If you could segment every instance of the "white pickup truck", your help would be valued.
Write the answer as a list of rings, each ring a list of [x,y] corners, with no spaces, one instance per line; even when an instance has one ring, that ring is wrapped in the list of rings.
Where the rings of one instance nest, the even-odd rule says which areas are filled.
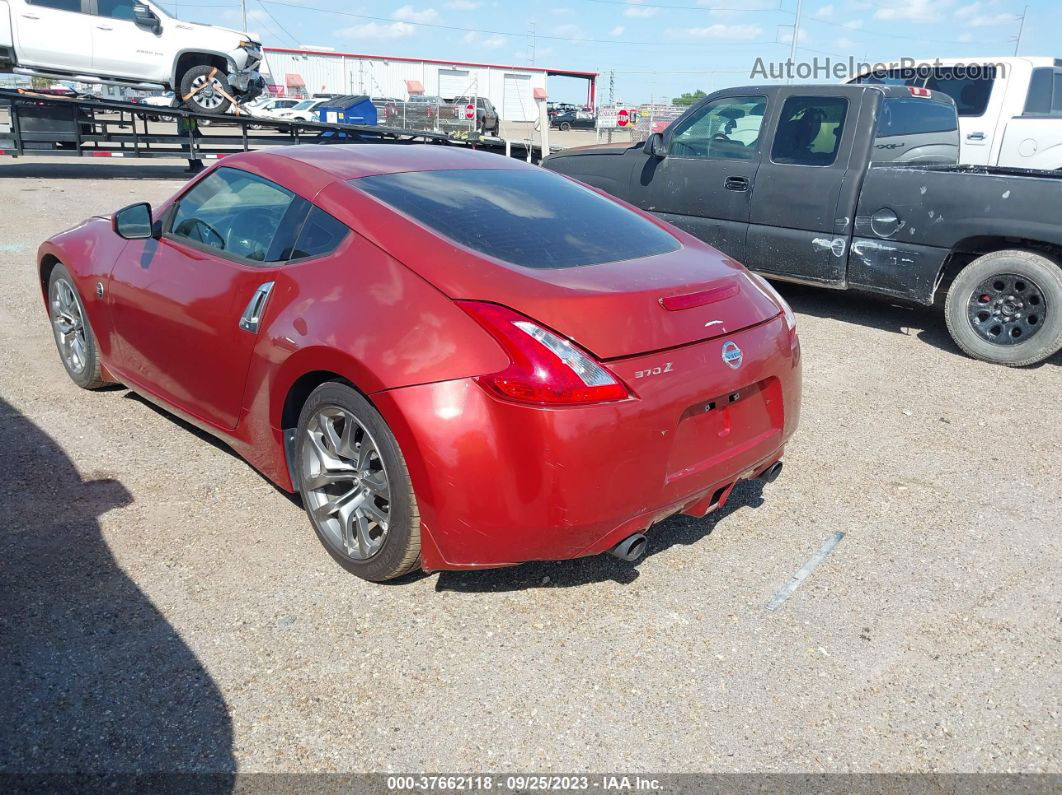
[[[262,56],[261,44],[253,34],[174,19],[148,0],[0,0],[0,71],[94,83],[111,83],[153,89],[160,87],[175,91],[193,111],[223,113],[232,105],[226,94],[241,103],[260,95],[265,83],[259,72]]]
[[[907,60],[890,64],[885,68],[861,74],[848,81],[852,83],[877,83],[923,87],[948,94],[955,100],[959,115],[961,141],[960,162],[966,164],[1049,170],[1062,170],[1062,60],[1049,57],[943,58],[935,61]]]

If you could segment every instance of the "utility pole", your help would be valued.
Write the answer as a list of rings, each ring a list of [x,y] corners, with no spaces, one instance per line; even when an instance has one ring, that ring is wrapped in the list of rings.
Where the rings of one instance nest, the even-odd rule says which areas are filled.
[[[246,32],[248,27],[247,23],[247,19],[246,0],[241,0],[241,11],[242,15],[243,25],[242,31]]]
[[[611,109],[610,113],[614,115],[616,111],[615,104],[614,70],[610,69],[609,76],[609,105]],[[611,125],[607,132],[607,142],[612,144],[612,133],[613,129]]]
[[[787,71],[787,85],[791,80],[790,75],[791,71],[795,64],[797,43],[799,35],[802,6],[802,0],[797,0],[795,22],[794,20],[789,60],[789,68]]]
[[[1025,5],[1022,13],[1020,17],[1019,30],[1015,42],[1015,47],[1014,54],[1016,57],[1019,53],[1020,45],[1023,33],[1024,25],[1029,6]]]

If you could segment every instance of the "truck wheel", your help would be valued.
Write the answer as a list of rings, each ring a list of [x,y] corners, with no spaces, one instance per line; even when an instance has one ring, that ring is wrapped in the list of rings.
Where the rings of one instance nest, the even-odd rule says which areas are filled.
[[[1044,360],[1062,348],[1062,269],[1059,264],[1039,254],[1021,250],[1004,250],[983,255],[966,266],[955,279],[946,296],[945,314],[948,330],[958,346],[973,358],[1009,366],[1027,366]]]
[[[187,69],[180,81],[180,96],[189,98],[183,101],[191,111],[203,113],[224,113],[230,108],[231,103],[224,94],[232,95],[226,73],[216,67],[208,65],[201,65]]]

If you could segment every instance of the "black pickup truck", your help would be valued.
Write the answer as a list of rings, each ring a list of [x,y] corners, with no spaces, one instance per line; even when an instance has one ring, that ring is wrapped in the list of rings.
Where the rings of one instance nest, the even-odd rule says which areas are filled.
[[[943,294],[947,326],[956,343],[972,357],[1012,366],[1029,365],[1049,357],[1062,347],[1062,173],[957,165],[959,139],[956,109],[950,96],[918,87],[865,85],[744,86],[715,92],[692,107],[663,132],[651,135],[644,143],[592,146],[552,154],[542,165],[615,195],[686,230],[767,277],[837,288],[877,292],[930,305]]]

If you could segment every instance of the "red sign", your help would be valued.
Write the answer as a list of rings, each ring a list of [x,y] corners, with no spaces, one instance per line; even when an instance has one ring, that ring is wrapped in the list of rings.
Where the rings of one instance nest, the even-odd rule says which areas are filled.
[[[475,107],[472,103],[465,105],[465,119],[471,120],[475,118]]]
[[[628,110],[624,109],[620,109],[617,113],[617,126],[622,128],[627,126],[629,122],[629,114]]]

